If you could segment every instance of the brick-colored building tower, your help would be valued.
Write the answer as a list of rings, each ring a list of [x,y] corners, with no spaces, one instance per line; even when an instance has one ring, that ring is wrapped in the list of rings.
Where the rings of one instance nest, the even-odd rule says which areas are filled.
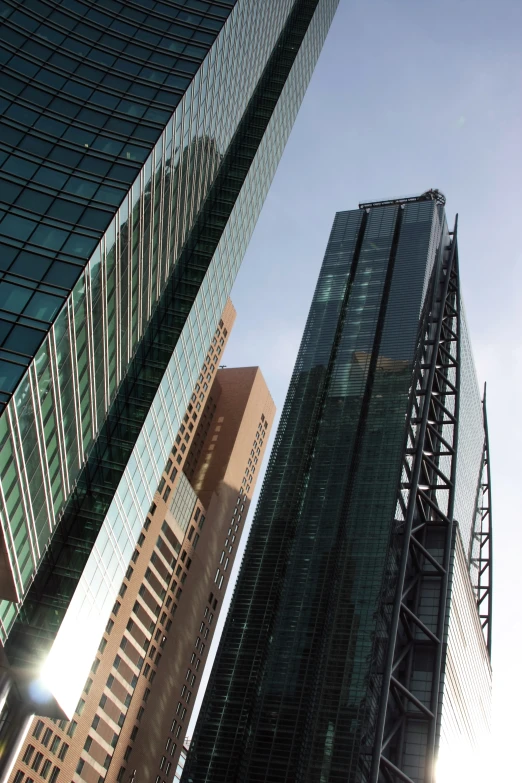
[[[275,412],[274,405],[259,368],[219,369],[222,352],[235,318],[234,306],[228,302],[203,364],[201,372],[124,579],[75,714],[70,722],[35,718],[10,778],[10,783],[93,783],[112,782],[159,783],[172,781],[242,532]]]

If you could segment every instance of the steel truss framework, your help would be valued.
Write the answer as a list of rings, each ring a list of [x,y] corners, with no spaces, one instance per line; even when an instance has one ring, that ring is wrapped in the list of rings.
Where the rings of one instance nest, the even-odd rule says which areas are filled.
[[[460,376],[460,303],[456,222],[451,244],[442,260],[438,278],[433,287],[414,375],[394,534],[395,569],[394,591],[388,603],[387,646],[380,677],[380,700],[371,755],[370,783],[434,783],[434,760],[440,716],[440,687],[445,661],[445,642],[447,631],[447,604],[455,528],[453,517],[455,495]],[[411,759],[425,748],[416,771],[411,765]]]
[[[491,659],[491,639],[492,623],[491,619],[492,601],[492,578],[493,574],[492,561],[492,505],[490,488],[491,484],[488,429],[486,403],[486,385],[483,398],[484,440],[481,475],[477,495],[477,506],[471,540],[470,562],[476,596],[479,615],[489,654]]]

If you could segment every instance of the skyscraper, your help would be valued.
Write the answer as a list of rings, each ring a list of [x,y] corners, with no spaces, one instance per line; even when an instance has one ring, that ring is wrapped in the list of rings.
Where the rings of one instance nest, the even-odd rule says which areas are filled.
[[[6,0],[2,3],[0,185],[0,311],[2,350],[0,358],[0,457],[1,575],[0,636],[17,683],[17,697],[39,714],[62,715],[72,713],[125,571],[212,337],[332,18],[339,0],[174,0],[143,4],[113,0]],[[65,700],[57,702],[55,687],[73,660],[77,670]],[[44,681],[35,689],[35,678],[46,659]]]
[[[189,405],[172,445],[171,451],[137,542],[71,721],[34,718],[9,780],[14,783],[71,780],[88,783],[146,780],[171,783],[176,769],[233,566],[275,411],[274,405],[259,368],[220,368],[216,364],[217,348],[225,346],[236,314],[229,301],[214,335]],[[69,686],[65,676],[60,686],[66,691]]]
[[[450,756],[464,745],[477,749],[488,737],[490,713],[490,550],[489,461],[486,420],[477,384],[460,291],[456,229],[448,231],[442,194],[430,190],[420,197],[368,204],[336,215],[322,266],[229,615],[182,778],[183,782],[286,783],[433,783],[438,749]]]

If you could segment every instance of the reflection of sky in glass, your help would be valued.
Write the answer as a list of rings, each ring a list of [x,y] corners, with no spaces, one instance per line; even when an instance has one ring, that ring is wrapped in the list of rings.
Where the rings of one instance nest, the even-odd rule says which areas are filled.
[[[226,151],[292,3],[288,0],[266,3],[262,8],[252,0],[242,0],[233,9],[232,14],[179,105],[105,233],[51,331],[49,339],[37,354],[36,365],[29,370],[32,391],[19,412],[12,403],[7,442],[3,447],[0,433],[1,464],[8,464],[9,453],[21,454],[27,462],[37,446],[41,452],[42,473],[24,471],[21,465],[14,491],[1,505],[0,516],[18,594],[26,593],[58,516],[93,443],[167,279],[217,173],[222,154]],[[48,373],[52,383],[52,411],[55,421],[46,427],[43,392],[37,393],[41,380],[38,362],[45,355],[51,363]],[[201,361],[201,349],[192,347],[179,359],[183,381],[193,377]],[[16,605],[3,600],[0,604],[0,630],[4,639],[16,617]],[[215,280],[206,298],[223,293],[225,281]],[[25,436],[20,433],[15,416],[24,415],[28,426]],[[10,486],[5,468],[0,471],[0,486]],[[10,533],[23,525],[23,535],[14,540]],[[272,153],[277,160],[283,148],[279,142]],[[19,500],[28,505],[20,518]],[[39,543],[30,550],[28,542],[36,539]],[[234,278],[227,277],[228,292]],[[232,89],[240,80],[241,90]],[[256,47],[247,44],[252,36]]]
[[[89,574],[103,584],[95,596],[89,596],[85,571],[63,622],[45,668],[48,682],[66,712],[70,713],[75,707],[141,527],[186,408],[206,352],[224,307],[263,202],[316,60],[319,48],[316,41],[322,41],[331,19],[331,11],[326,5],[316,20],[312,35],[308,35],[293,68],[226,227],[212,262],[197,296],[134,450],[104,523],[110,529],[115,541],[123,532],[129,546],[120,545],[120,552],[103,560],[95,549],[89,559]],[[254,7],[264,30],[268,19],[272,25],[260,44],[265,56],[279,29],[274,23],[274,13],[281,23],[291,3],[273,0],[261,8],[249,0],[236,6],[237,34],[226,42],[242,58],[252,58],[252,51],[237,50],[241,37],[239,21],[250,26]],[[232,78],[234,68],[228,67],[227,78]],[[65,675],[74,661],[74,670]],[[239,61],[234,67],[243,68]]]

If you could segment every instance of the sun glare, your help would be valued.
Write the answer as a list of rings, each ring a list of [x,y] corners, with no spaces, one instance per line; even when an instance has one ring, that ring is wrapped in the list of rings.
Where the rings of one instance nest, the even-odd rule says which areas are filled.
[[[473,783],[491,783],[491,768],[486,744],[483,750],[474,750],[464,741],[455,743],[450,746],[441,747],[437,764],[437,772],[436,779],[437,783],[464,783],[464,781],[473,781]]]

